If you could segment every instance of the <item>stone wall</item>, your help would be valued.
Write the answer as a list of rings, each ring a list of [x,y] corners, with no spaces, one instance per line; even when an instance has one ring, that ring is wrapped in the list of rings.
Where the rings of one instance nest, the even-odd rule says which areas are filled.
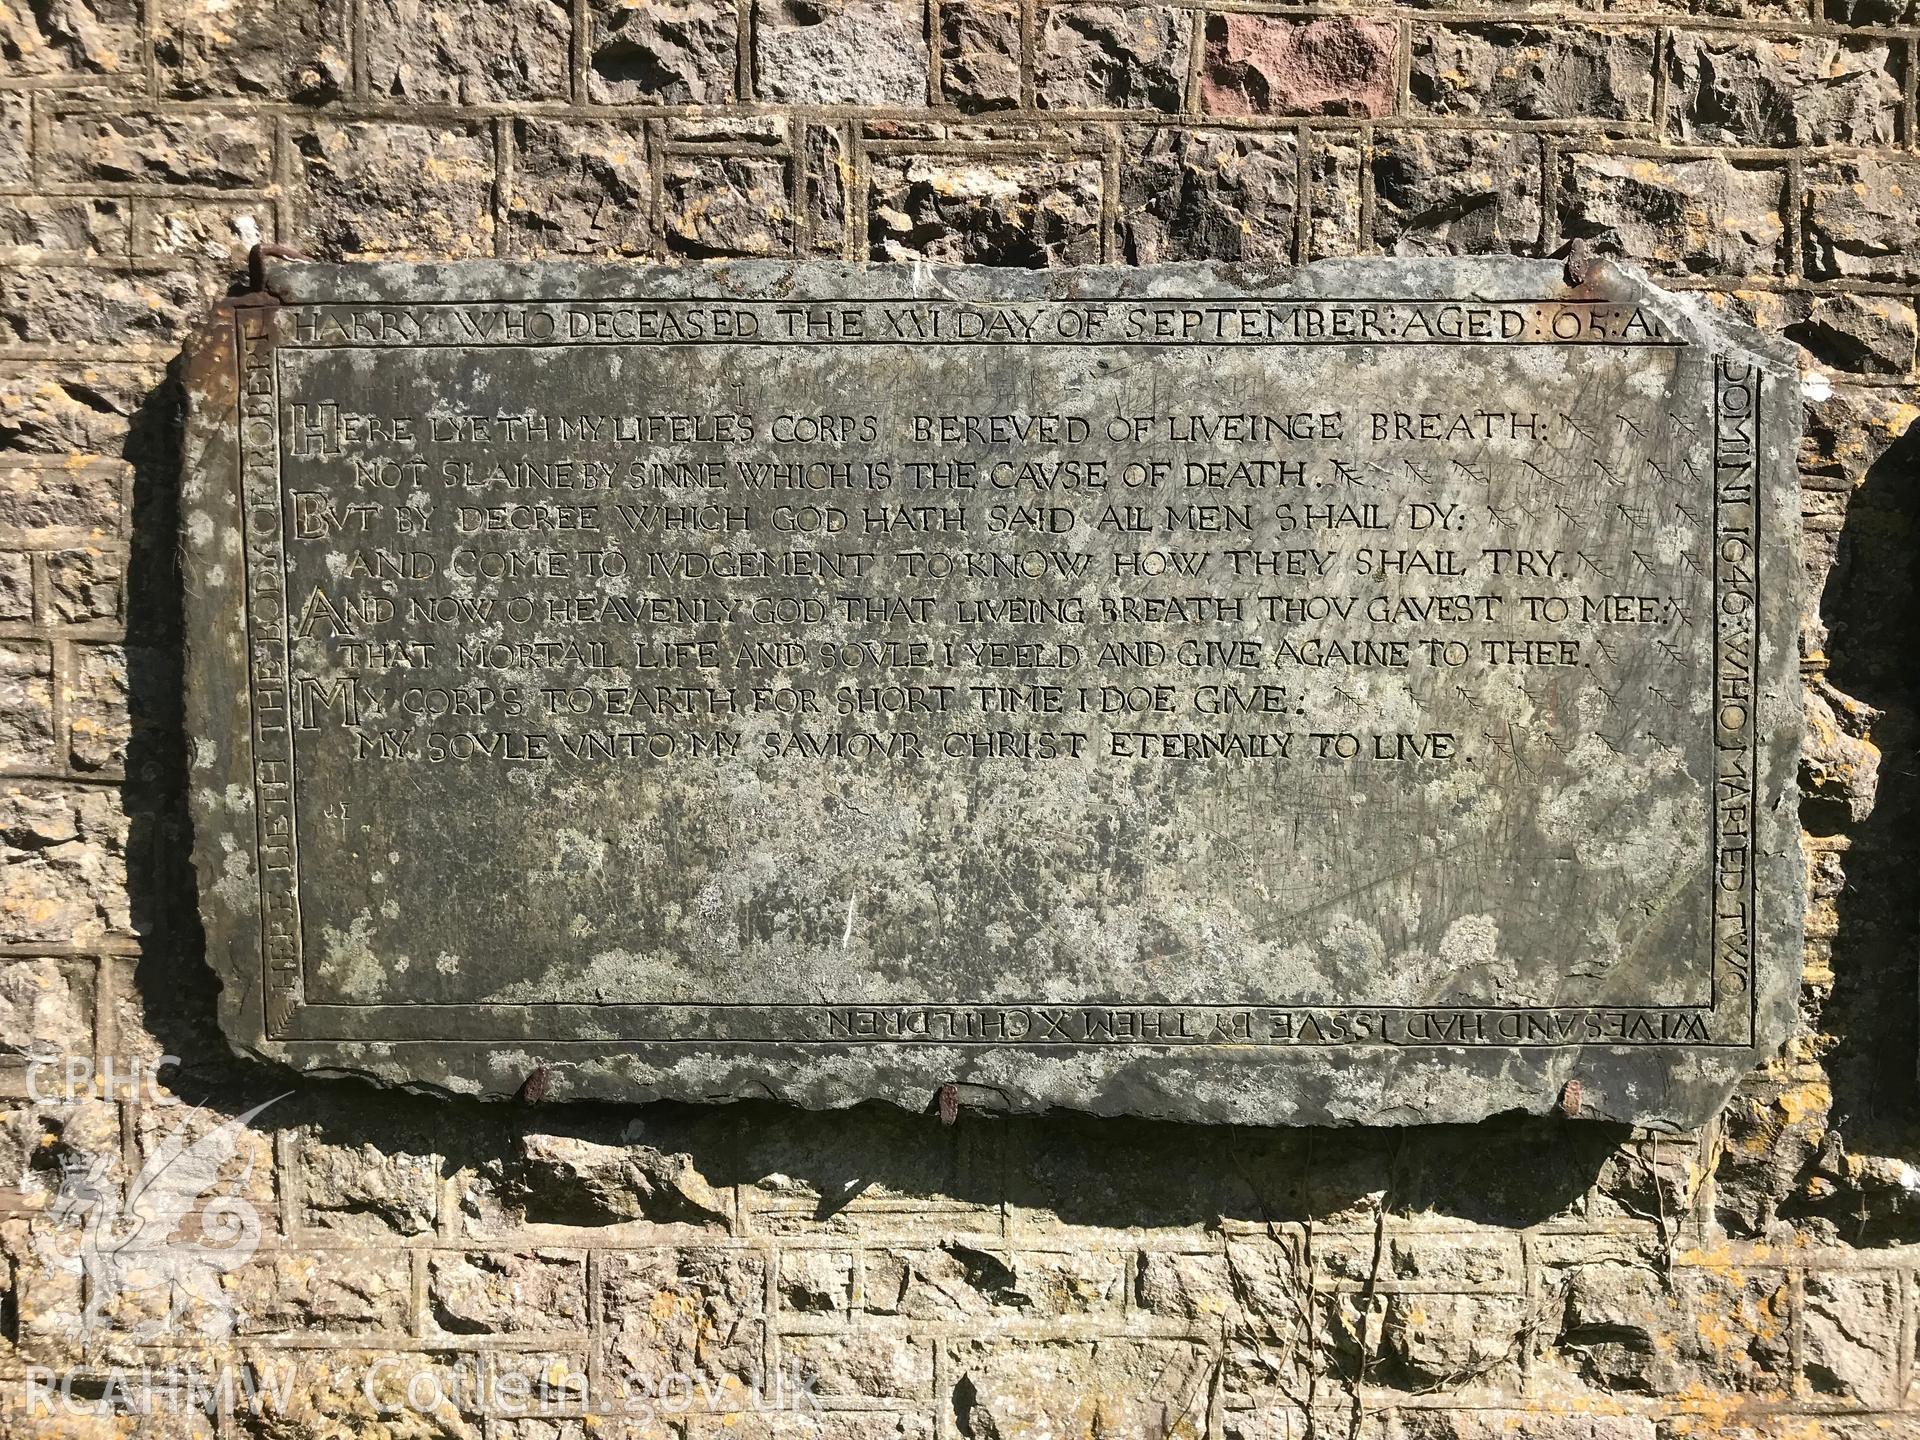
[[[1015,0],[0,0],[0,1037],[96,1062],[108,1085],[17,1062],[0,1072],[0,1431],[20,1435],[885,1437],[1141,1436],[1841,1440],[1920,1434],[1916,967],[1915,554],[1920,545],[1920,168],[1915,0],[1518,0],[1492,8],[1044,3]],[[1813,698],[1803,814],[1813,886],[1802,1031],[1703,1134],[1654,1137],[1562,1119],[1399,1131],[1251,1131],[964,1112],[956,1125],[886,1105],[817,1116],[766,1106],[629,1110],[448,1104],[272,1074],[231,1061],[215,1028],[185,858],[174,491],[180,336],[262,240],[325,257],[827,255],[1024,265],[1469,252],[1549,254],[1579,239],[1795,339],[1805,350],[1805,670]],[[169,1374],[213,1389],[212,1417],[161,1388]],[[128,1235],[170,1231],[184,1208],[186,1241],[142,1254]]]

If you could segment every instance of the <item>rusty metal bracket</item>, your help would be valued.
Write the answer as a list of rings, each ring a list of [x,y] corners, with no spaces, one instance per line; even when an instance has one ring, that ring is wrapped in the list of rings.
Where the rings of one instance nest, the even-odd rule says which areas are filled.
[[[1599,263],[1599,258],[1583,238],[1574,238],[1565,245],[1560,253],[1564,258],[1564,277],[1567,284],[1575,289],[1584,288],[1593,277]]]
[[[256,295],[271,294],[266,283],[265,266],[268,259],[308,260],[313,258],[296,248],[268,242],[254,244],[249,253],[248,262],[248,291]]]

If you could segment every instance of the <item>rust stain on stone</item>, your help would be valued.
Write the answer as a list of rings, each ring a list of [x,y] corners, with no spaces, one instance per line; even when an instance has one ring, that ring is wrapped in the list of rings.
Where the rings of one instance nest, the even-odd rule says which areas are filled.
[[[1398,30],[1390,21],[1335,18],[1300,20],[1246,14],[1210,16],[1201,81],[1202,107],[1210,113],[1230,115],[1317,114],[1380,117],[1392,113]]]

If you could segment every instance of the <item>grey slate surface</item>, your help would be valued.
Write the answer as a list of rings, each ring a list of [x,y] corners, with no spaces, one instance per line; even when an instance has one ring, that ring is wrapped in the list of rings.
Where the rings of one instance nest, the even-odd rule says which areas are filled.
[[[1192,266],[1043,273],[761,262],[679,267],[273,264],[266,294],[221,307],[193,347],[185,505],[195,857],[226,1031],[240,1049],[292,1065],[453,1092],[511,1096],[540,1067],[552,1098],[776,1097],[816,1107],[880,1098],[917,1108],[949,1081],[967,1103],[1256,1123],[1420,1123],[1557,1107],[1660,1127],[1697,1124],[1785,1033],[1799,962],[1796,382],[1790,351],[1612,265],[1575,289],[1549,261],[1329,262],[1289,273]]]

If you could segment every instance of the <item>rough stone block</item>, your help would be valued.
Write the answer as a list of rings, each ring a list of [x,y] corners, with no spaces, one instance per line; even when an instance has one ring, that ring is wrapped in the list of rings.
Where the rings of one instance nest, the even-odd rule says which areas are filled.
[[[503,1188],[528,1224],[602,1226],[638,1220],[706,1229],[726,1228],[731,1211],[731,1198],[707,1179],[690,1151],[705,1149],[698,1130],[665,1133],[656,1125],[604,1135],[552,1134],[536,1131],[519,1134],[514,1159],[498,1169]]]
[[[870,1250],[866,1256],[864,1308],[871,1313],[925,1320],[971,1315],[1009,1317],[1086,1313],[1117,1308],[1122,1270],[1118,1256],[1054,1251],[1001,1252],[952,1240],[939,1248]]]
[[[501,1440],[603,1440],[643,1440],[644,1429],[659,1429],[643,1420],[566,1418],[567,1412],[578,1411],[588,1403],[590,1359],[584,1350],[539,1349],[525,1351],[498,1349],[486,1358],[485,1378],[495,1396],[494,1407],[500,1414],[535,1415],[536,1419],[508,1422],[498,1433]],[[543,1436],[535,1429],[512,1430],[515,1422],[523,1426],[578,1427],[578,1435],[572,1429],[556,1429]]]
[[[549,254],[647,254],[652,244],[652,193],[644,128],[639,122],[576,122],[525,119],[514,122],[515,167],[506,212],[514,252],[534,256]]]
[[[1564,235],[1589,241],[1598,252],[1630,256],[1656,270],[1729,277],[1781,273],[1786,265],[1783,221],[1784,175],[1777,167],[1735,165],[1720,157],[1670,162],[1578,152],[1567,157],[1561,193],[1561,225]]]
[[[28,364],[0,376],[0,443],[18,454],[38,456],[117,455],[127,442],[129,420],[160,377],[143,366],[65,361]],[[9,509],[9,473],[0,470],[0,516]]]
[[[35,1170],[30,1162],[46,1133],[43,1125],[51,1107],[11,1103],[0,1107],[0,1164],[6,1165],[8,1173],[20,1176],[16,1204],[19,1211],[41,1210],[52,1191],[57,1189],[60,1176],[56,1171],[51,1174],[45,1169]]]
[[[1447,1406],[1390,1410],[1379,1417],[1379,1424],[1362,1430],[1362,1440],[1515,1440],[1519,1437],[1536,1440],[1710,1440],[1707,1431],[1688,1435],[1694,1416],[1681,1415],[1675,1428],[1664,1427],[1651,1417],[1633,1414],[1591,1413],[1593,1406],[1581,1396],[1566,1401],[1549,1395],[1515,1409]],[[1709,1423],[1722,1432],[1711,1440],[1775,1440],[1771,1437],[1725,1431],[1715,1419]],[[1454,1378],[1472,1386],[1483,1378],[1470,1372]],[[1338,1424],[1338,1414],[1328,1418]]]
[[[1304,1430],[1307,1423],[1306,1412],[1286,1398],[1263,1393],[1225,1410],[1221,1417],[1221,1440],[1288,1440]],[[1230,1348],[1230,1357],[1236,1352]]]
[[[915,106],[927,103],[928,51],[921,6],[908,0],[811,0],[793,5],[781,0],[755,0],[753,37],[755,94],[757,99],[802,104],[827,104]]]
[[[785,115],[776,113],[740,114],[721,111],[700,111],[690,114],[669,116],[661,124],[664,140],[669,148],[685,145],[738,146],[741,153],[751,153],[757,146],[769,153],[781,152],[788,146],[796,125]]]
[[[1872,482],[1876,468],[1895,454],[1895,448],[1920,420],[1920,405],[1902,394],[1852,385],[1836,385],[1807,397],[1805,428],[1800,460],[1803,483],[1850,490]]]
[[[63,700],[67,714],[67,764],[79,772],[121,772],[127,765],[127,749],[132,738],[131,709],[153,714],[152,657],[139,649],[131,651],[120,645],[76,645],[67,651],[67,683]]]
[[[839,256],[847,246],[849,225],[848,192],[853,179],[853,166],[840,130],[821,126],[808,126],[804,128],[800,159],[803,166],[805,236],[808,249],[815,254]]]
[[[33,268],[23,266],[0,272],[0,334],[17,344],[48,347],[101,348],[174,347],[202,308],[215,297],[214,286],[189,270],[119,275],[101,273],[81,290],[73,286],[74,271],[65,267]]]
[[[1807,166],[1804,211],[1807,273],[1819,278],[1900,281],[1920,280],[1920,225],[1914,221],[1916,202],[1920,197],[1920,161],[1861,157]]]
[[[1184,105],[1192,31],[1190,12],[1168,6],[1085,4],[1047,7],[1037,42],[1035,100],[1041,109],[1145,109],[1177,111]]]
[[[271,172],[271,140],[267,123],[259,116],[168,113],[164,114],[64,112],[50,117],[44,161],[48,178],[64,181],[157,182],[231,188],[266,184]]]
[[[1806,594],[1824,594],[1839,555],[1840,539],[1849,497],[1843,492],[1809,489],[1803,497],[1801,545]],[[1809,870],[1811,892],[1808,916],[1809,932],[1834,933],[1838,923],[1834,902],[1837,891],[1828,887],[1840,873],[1840,860],[1829,851],[1819,852]],[[1824,658],[1832,632],[1817,610],[1802,616],[1800,646],[1804,655]]]
[[[998,1309],[1020,1309],[1023,1299],[1013,1270],[1000,1255],[955,1241],[933,1250],[872,1250],[866,1257],[866,1309],[877,1315],[903,1315],[908,1319],[957,1319],[963,1315],[986,1315]]]
[[[1236,1389],[1257,1390],[1295,1369],[1304,1356],[1289,1353],[1305,1336],[1308,1272],[1296,1243],[1284,1236],[1262,1235],[1229,1240],[1223,1249],[1233,1302],[1228,1317],[1241,1343],[1230,1367]],[[1202,1313],[1210,1313],[1211,1305],[1201,1296]]]
[[[202,0],[159,0],[154,14],[154,52],[162,89],[170,96],[189,98],[240,96],[318,104],[341,97],[350,87],[349,0],[241,0],[215,7]]]
[[[1025,1297],[1026,1313],[1036,1318],[1076,1315],[1116,1314],[1122,1309],[1127,1281],[1127,1259],[1115,1251],[1097,1248],[1086,1250],[1014,1250],[1009,1259],[1018,1293]]]
[[[65,0],[61,3],[0,5],[0,68],[10,75],[24,77],[84,77],[139,82],[140,0]]]
[[[846,1314],[850,1308],[853,1282],[853,1255],[848,1250],[790,1249],[781,1252],[776,1285],[777,1302],[782,1311],[812,1315]]]
[[[1509,1237],[1497,1234],[1475,1235],[1427,1235],[1416,1232],[1390,1233],[1385,1252],[1385,1279],[1401,1290],[1435,1292],[1456,1289],[1481,1291],[1520,1290],[1522,1282],[1522,1260],[1519,1246]]]
[[[105,789],[81,789],[28,781],[9,781],[0,786],[0,943],[31,945],[52,944],[82,946],[130,932],[125,870],[126,819],[117,795]]]
[[[1305,20],[1253,14],[1227,14],[1208,16],[1201,80],[1201,108],[1209,113],[1229,115],[1340,115],[1378,117],[1392,113],[1399,28],[1388,20],[1333,18]]]
[[[597,103],[718,104],[732,96],[737,62],[737,12],[730,0],[673,0],[669,4],[648,0],[594,0],[589,11],[590,34],[587,85],[589,98]]]
[[[1564,1306],[1554,1343],[1557,1357],[1589,1384],[1607,1388],[1645,1390],[1659,1387],[1670,1363],[1663,1354],[1656,1356],[1656,1336],[1665,1339],[1664,1324],[1672,1312],[1671,1302],[1652,1268],[1613,1259],[1574,1266],[1564,1281]]]
[[[86,1314],[88,1302],[82,1273],[48,1266],[39,1267],[29,1283],[20,1287],[16,1331],[28,1352],[38,1355],[59,1354],[61,1347],[72,1343],[76,1316]],[[47,1417],[43,1410],[28,1412],[28,1422],[44,1422]],[[10,1405],[0,1411],[0,1418],[11,1420]],[[35,1192],[35,1200],[43,1198]]]
[[[1358,1367],[1350,1324],[1327,1319],[1328,1302],[1306,1307],[1296,1301],[1297,1322],[1288,1330],[1271,1332],[1228,1331],[1224,1348],[1221,1389],[1231,1410],[1223,1416],[1222,1437],[1241,1437],[1245,1440],[1297,1440],[1306,1433],[1323,1433],[1330,1425],[1336,1434],[1351,1423],[1322,1408],[1318,1415],[1318,1430],[1309,1430],[1309,1419],[1298,1405],[1327,1374],[1352,1373]],[[1372,1386],[1385,1386],[1392,1375],[1385,1361],[1376,1312],[1370,1334],[1374,1352],[1368,1375]],[[1367,1440],[1381,1440],[1377,1422],[1392,1410],[1378,1417],[1370,1416],[1357,1433]],[[1317,1330],[1309,1331],[1308,1318]]]
[[[605,1364],[615,1386],[635,1386],[626,1393],[650,1393],[668,1375],[700,1376],[725,1397],[715,1408],[739,1409],[745,1392],[762,1383],[767,1259],[761,1252],[717,1249],[643,1251],[605,1256],[601,1270],[602,1310],[605,1317]]]
[[[769,256],[787,253],[791,246],[794,220],[786,160],[777,157],[679,155],[667,159],[663,175],[662,225],[669,250],[689,257],[740,256]]]
[[[1786,333],[1823,365],[1860,374],[1897,377],[1911,373],[1916,360],[1916,318],[1913,303],[1889,297],[1843,293],[1815,297],[1806,317],[1786,327]]]
[[[0,467],[0,530],[17,531],[27,543],[58,544],[60,537],[75,531],[103,537],[120,533],[124,512],[123,502],[127,473],[124,466],[110,462]]]
[[[1746,1078],[1724,1108],[1720,1123],[1722,1137],[1713,1178],[1714,1217],[1719,1225],[1735,1236],[1760,1237],[1772,1234],[1781,1206],[1791,1198],[1809,1199],[1802,1186],[1816,1180],[1815,1165],[1826,1142],[1833,1101],[1832,1087],[1817,1067],[1803,1059],[1783,1062]],[[1808,758],[1800,780],[1814,796],[1811,812],[1845,803],[1847,787],[1823,772],[1827,764],[1843,758],[1818,742],[1822,719],[1837,720],[1830,706],[1824,718],[1818,705],[1807,707],[1812,740],[1802,747]]]
[[[1038,268],[1098,262],[1100,250],[1101,167],[1097,160],[1015,160],[955,155],[875,158],[871,171],[869,225],[871,255],[876,259],[906,259],[918,256],[935,261]]]
[[[1377,135],[1372,160],[1375,207],[1374,244],[1393,255],[1412,255],[1531,252],[1538,247],[1541,232],[1543,175],[1539,143],[1530,136],[1501,133],[1404,130]]]
[[[494,178],[493,141],[487,130],[477,126],[365,122],[317,123],[296,138],[303,175],[303,227],[323,249],[337,254],[373,256],[420,254],[454,257],[491,253],[493,246],[492,190]]]
[[[544,1414],[527,1418],[498,1420],[494,1422],[496,1440],[639,1440],[644,1430],[650,1427],[640,1420],[596,1417],[591,1421],[583,1417]],[[746,1440],[754,1432],[727,1427],[716,1433],[725,1440]],[[728,1416],[724,1420],[731,1421],[740,1417]]]
[[[251,1217],[237,1210],[235,1218],[244,1230],[257,1228],[258,1244],[272,1244],[280,1232],[274,1137],[263,1117],[234,1123],[268,1097],[249,1093],[243,1096],[227,1096],[219,1107],[175,1103],[131,1109],[138,1166],[149,1174],[167,1164],[178,1165],[197,1183],[205,1182],[203,1193],[224,1196],[252,1209]],[[160,1079],[161,1086],[178,1078],[179,1071],[169,1066]]]
[[[1158,1318],[1200,1324],[1217,1323],[1239,1309],[1232,1263],[1223,1250],[1198,1253],[1146,1252],[1138,1255],[1134,1271],[1135,1305],[1140,1312]]]
[[[753,1411],[722,1416],[689,1415],[686,1426],[687,1440],[828,1440],[931,1440],[936,1430],[927,1416],[916,1411],[890,1408],[872,1412],[834,1409],[830,1411]],[[615,1437],[615,1440],[646,1440],[637,1430],[627,1437]]]
[[[1678,138],[1695,143],[1787,147],[1840,144],[1877,145],[1893,141],[1901,102],[1900,85],[1886,40],[1845,41],[1831,37],[1786,38],[1776,35],[1748,37],[1710,33],[1677,35],[1668,56],[1670,128]]]
[[[300,1162],[301,1225],[343,1236],[367,1240],[424,1235],[432,1231],[438,1208],[440,1156],[395,1143],[390,1136],[384,1143],[334,1144],[308,1132],[300,1132],[296,1141]]]
[[[1073,1340],[1027,1343],[992,1340],[957,1342],[949,1346],[950,1396],[963,1433],[980,1434],[1132,1435],[1195,1436],[1203,1433],[1211,1361],[1203,1348],[1176,1341],[1117,1339],[1093,1342]]]
[[[44,644],[20,641],[0,641],[0,769],[45,771],[53,765],[54,724],[52,707],[51,650]]]
[[[13,621],[31,620],[34,607],[31,558],[28,554],[16,551],[0,551],[0,620]]]
[[[92,1051],[93,1029],[91,986],[82,985],[74,974],[52,959],[29,958],[0,962],[0,1032],[13,1037],[16,1045],[30,1046],[35,1053],[82,1057]],[[0,649],[0,691],[6,687],[4,649]]]
[[[104,256],[123,257],[129,252],[130,226],[128,202],[112,198],[18,196],[0,198],[0,246],[22,247],[52,256]]]
[[[888,1329],[872,1329],[843,1335],[798,1335],[782,1337],[782,1363],[812,1387],[814,1394],[826,1400],[921,1400],[932,1392],[933,1346],[925,1339]]]
[[[1900,1288],[1905,1281],[1901,1272],[1815,1271],[1805,1276],[1802,1311],[1803,1316],[1802,1373],[1813,1393],[1873,1407],[1899,1404]]]
[[[1576,1266],[1568,1276],[1556,1352],[1586,1383],[1604,1388],[1664,1395],[1739,1391],[1753,1395],[1781,1393],[1787,1382],[1789,1313],[1787,1286],[1779,1273],[1724,1265],[1676,1270],[1667,1284],[1653,1265],[1603,1261]]]
[[[1293,136],[1219,130],[1188,130],[1157,127],[1126,132],[1121,170],[1118,229],[1121,249],[1130,264],[1210,258],[1286,264],[1293,260],[1298,166],[1297,144]]]
[[[470,1252],[435,1256],[429,1261],[427,1301],[431,1322],[440,1331],[459,1334],[517,1334],[547,1331],[583,1333],[587,1320],[584,1260],[576,1254],[541,1252],[522,1254],[495,1252]]]
[[[1786,1278],[1777,1271],[1715,1268],[1680,1270],[1674,1274],[1674,1294],[1668,1311],[1673,1360],[1678,1372],[1667,1383],[1676,1390],[1707,1388],[1769,1395],[1786,1390],[1788,1382],[1790,1303]]]
[[[0,92],[0,183],[13,184],[24,183],[30,172],[29,148],[31,99],[26,92]]]
[[[1360,250],[1362,147],[1348,139],[1317,133],[1312,136],[1307,160],[1308,210],[1306,242],[1308,260],[1357,254]]]
[[[1019,6],[1006,0],[957,0],[941,6],[941,87],[944,100],[964,111],[979,112],[1018,106],[1021,96],[1021,20]]]
[[[235,267],[243,263],[254,246],[274,239],[275,221],[272,203],[264,199],[251,202],[148,202],[142,206],[140,224],[134,239],[137,253],[216,261]]]
[[[1649,1136],[1613,1150],[1595,1178],[1588,1200],[1587,1215],[1602,1219],[1644,1219],[1685,1214],[1705,1177],[1695,1149],[1683,1138]]]
[[[1330,1234],[1314,1250],[1318,1288],[1354,1292],[1371,1289],[1396,1293],[1438,1293],[1455,1289],[1517,1292],[1521,1287],[1521,1259],[1518,1246],[1510,1238],[1495,1234],[1479,1236],[1410,1233],[1392,1233],[1384,1249],[1377,1250],[1372,1237],[1363,1233]]]
[[[571,14],[563,0],[490,0],[487,4],[448,6],[424,0],[366,0],[363,32],[369,87],[377,96],[428,103],[473,104],[511,100],[552,100],[569,98]]]
[[[1848,697],[1824,682],[1810,686],[1806,697],[1807,731],[1802,758],[1800,782],[1803,801],[1813,801],[1839,810],[1852,825],[1865,821],[1874,809],[1881,769],[1881,752],[1867,737],[1882,713]]]
[[[1426,113],[1543,120],[1596,118],[1643,122],[1651,117],[1654,83],[1655,47],[1652,31],[1560,25],[1417,26],[1413,37],[1409,79],[1411,98]]]
[[[118,771],[124,768],[130,738],[128,653],[119,646],[81,645],[70,647],[64,702],[67,724],[68,763],[76,772]]]
[[[1380,1320],[1381,1370],[1395,1383],[1413,1390],[1458,1385],[1465,1376],[1490,1386],[1515,1385],[1519,1377],[1518,1362],[1528,1340],[1529,1315],[1525,1299],[1518,1296],[1486,1296],[1466,1292],[1423,1295],[1396,1294],[1386,1298]]]
[[[129,1178],[121,1107],[114,1101],[92,1093],[84,1080],[69,1089],[62,1075],[48,1082],[53,1095],[47,1102],[7,1110],[7,1149],[29,1156],[29,1163],[18,1173],[25,1193],[33,1198],[36,1210],[55,1198],[63,1178],[61,1164],[76,1163],[110,1185],[124,1184]],[[44,1268],[36,1266],[35,1281],[51,1279]],[[36,1150],[42,1152],[39,1165],[30,1159]]]
[[[258,1377],[257,1392],[276,1396],[272,1413],[276,1427],[293,1435],[362,1434],[421,1429],[422,1407],[409,1401],[411,1396],[425,1402],[435,1440],[485,1440],[484,1422],[462,1413],[451,1397],[475,1394],[477,1357],[444,1351],[394,1353],[383,1348],[328,1348],[323,1365],[312,1363],[311,1352],[274,1350],[263,1346],[249,1352],[249,1366]]]

